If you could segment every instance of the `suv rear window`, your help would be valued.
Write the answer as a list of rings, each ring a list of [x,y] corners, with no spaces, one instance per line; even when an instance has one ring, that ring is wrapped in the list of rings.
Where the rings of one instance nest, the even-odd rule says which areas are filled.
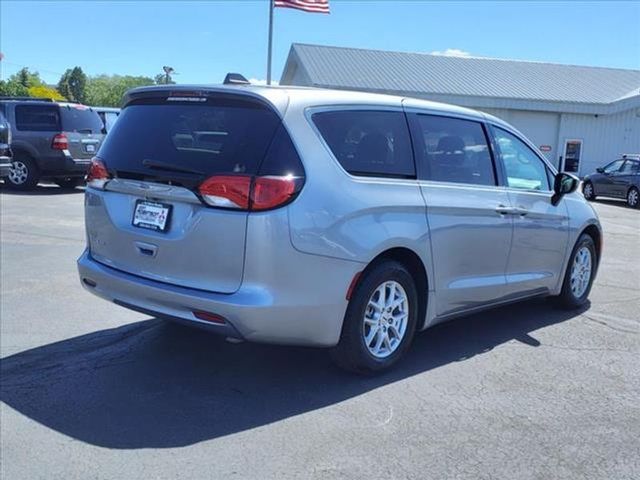
[[[17,105],[15,109],[16,129],[23,131],[60,131],[60,124],[59,107],[56,105]]]
[[[60,105],[60,111],[62,123],[62,130],[66,132],[91,133],[97,134],[102,133],[103,125],[97,112],[90,108],[82,105]]]
[[[363,110],[343,110],[337,111],[320,112],[313,114],[312,119],[330,149],[344,169],[353,175],[366,176],[415,178],[415,168],[407,123],[403,112]]]
[[[260,102],[238,96],[208,97],[199,103],[168,102],[164,99],[145,100],[144,103],[132,104],[124,108],[98,153],[109,171],[120,177],[176,181],[186,185],[204,177],[221,174],[256,174],[281,122],[277,114],[268,106]],[[287,133],[283,131],[286,136],[285,143],[291,144]]]

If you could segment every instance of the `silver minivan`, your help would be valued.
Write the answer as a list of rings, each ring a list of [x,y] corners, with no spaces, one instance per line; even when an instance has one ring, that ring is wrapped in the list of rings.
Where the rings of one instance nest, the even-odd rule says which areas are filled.
[[[338,365],[361,373],[389,368],[406,352],[416,332],[457,316],[536,296],[555,296],[563,306],[578,308],[586,302],[601,256],[602,232],[595,212],[576,189],[579,181],[569,174],[558,173],[516,129],[494,117],[467,109],[420,100],[354,92],[299,88],[243,86],[171,86],[138,88],[127,93],[122,113],[91,164],[85,201],[87,248],[78,261],[81,282],[90,292],[124,307],[249,341],[329,347]]]

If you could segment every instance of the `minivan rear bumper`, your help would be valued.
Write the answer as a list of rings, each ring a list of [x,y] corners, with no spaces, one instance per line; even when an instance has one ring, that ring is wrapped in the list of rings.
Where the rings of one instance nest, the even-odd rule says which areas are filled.
[[[84,288],[95,295],[124,307],[150,315],[189,324],[226,336],[267,343],[327,347],[336,345],[339,339],[347,303],[345,298],[319,294],[309,296],[308,292],[300,291],[300,295],[291,295],[290,290],[282,295],[259,286],[243,286],[233,294],[220,294],[173,285],[151,280],[117,270],[95,261],[86,249],[77,262],[81,282]],[[219,315],[225,319],[224,325],[195,318],[194,311]],[[356,272],[359,265],[350,263],[347,268]],[[352,272],[344,271],[346,287]]]

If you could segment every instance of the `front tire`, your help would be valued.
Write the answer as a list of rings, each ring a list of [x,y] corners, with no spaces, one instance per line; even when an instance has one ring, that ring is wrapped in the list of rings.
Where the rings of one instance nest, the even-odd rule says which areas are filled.
[[[586,182],[583,186],[583,194],[585,198],[586,199],[590,201],[595,200],[596,196],[595,197],[595,193],[592,182]]]
[[[628,192],[627,195],[627,205],[631,208],[640,208],[640,193],[636,187],[632,187]]]
[[[597,266],[597,258],[595,244],[591,236],[587,234],[582,234],[573,249],[567,267],[564,278],[562,290],[558,298],[560,306],[569,309],[576,309],[585,305],[595,277]]]
[[[6,186],[15,190],[30,190],[36,187],[40,177],[40,173],[36,164],[30,157],[18,157],[13,160],[11,169],[8,176],[6,178]]]
[[[390,260],[384,260],[368,268],[360,279],[347,308],[340,340],[337,346],[333,348],[331,354],[335,363],[346,370],[358,373],[371,373],[388,369],[398,361],[408,349],[415,334],[418,315],[418,296],[414,280],[405,266],[398,262]]]

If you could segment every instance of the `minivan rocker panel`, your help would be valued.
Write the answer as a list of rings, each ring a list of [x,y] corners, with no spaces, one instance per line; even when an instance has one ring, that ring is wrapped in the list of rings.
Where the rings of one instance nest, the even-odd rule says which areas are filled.
[[[121,116],[98,153],[89,173],[85,204],[88,247],[77,262],[83,286],[96,295],[133,310],[186,323],[228,336],[259,342],[330,347],[338,364],[354,371],[373,371],[389,367],[406,351],[414,333],[449,318],[533,296],[555,295],[568,307],[585,303],[596,272],[602,244],[600,226],[595,212],[576,190],[577,178],[556,171],[517,130],[497,118],[467,109],[419,100],[353,92],[298,88],[239,86],[218,87],[170,86],[137,88],[127,94]]]

